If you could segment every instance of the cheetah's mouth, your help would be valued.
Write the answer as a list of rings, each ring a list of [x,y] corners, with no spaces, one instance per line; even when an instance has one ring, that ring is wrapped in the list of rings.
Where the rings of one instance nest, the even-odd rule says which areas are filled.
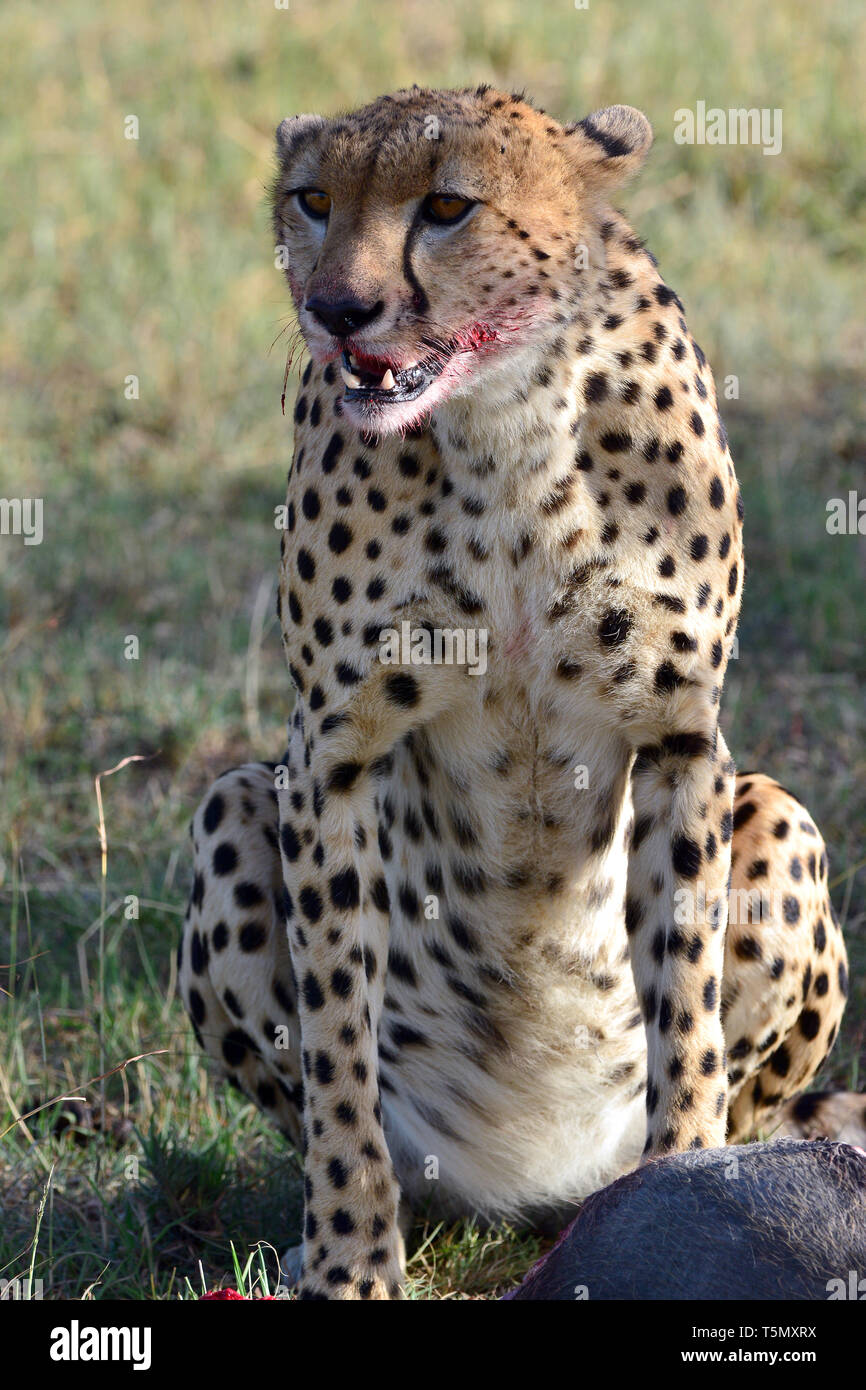
[[[425,392],[442,371],[447,361],[438,357],[431,357],[402,368],[385,359],[370,357],[343,349],[340,368],[347,401],[382,405],[406,403],[415,400]]]

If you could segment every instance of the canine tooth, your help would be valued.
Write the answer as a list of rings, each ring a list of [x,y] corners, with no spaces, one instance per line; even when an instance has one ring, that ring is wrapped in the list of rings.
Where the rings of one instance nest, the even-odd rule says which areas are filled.
[[[387,369],[382,378],[380,384],[379,389],[387,391],[393,390],[395,385],[395,379],[391,369]]]
[[[358,389],[362,385],[361,380],[358,376],[351,372],[341,365],[341,376],[344,383],[349,389]]]

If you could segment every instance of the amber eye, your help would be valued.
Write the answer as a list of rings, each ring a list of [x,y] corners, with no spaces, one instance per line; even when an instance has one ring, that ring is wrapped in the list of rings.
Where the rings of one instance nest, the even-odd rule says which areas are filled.
[[[453,224],[462,219],[474,204],[471,200],[454,195],[442,194],[431,194],[425,200],[422,211],[427,220],[435,224],[444,225]]]
[[[331,200],[329,195],[320,190],[311,189],[301,191],[298,195],[299,202],[306,213],[314,219],[322,220],[328,217],[331,207]]]

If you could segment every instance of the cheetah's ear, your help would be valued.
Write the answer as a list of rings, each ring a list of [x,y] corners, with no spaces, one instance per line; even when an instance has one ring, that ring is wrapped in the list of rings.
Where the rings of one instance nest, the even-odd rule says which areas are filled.
[[[281,164],[296,154],[303,143],[312,135],[328,124],[323,116],[306,113],[284,119],[277,128],[276,137],[278,158]]]
[[[636,172],[641,167],[652,144],[653,134],[649,121],[639,110],[628,106],[618,105],[602,109],[567,127],[568,142],[577,171],[585,182],[604,188],[615,186]]]

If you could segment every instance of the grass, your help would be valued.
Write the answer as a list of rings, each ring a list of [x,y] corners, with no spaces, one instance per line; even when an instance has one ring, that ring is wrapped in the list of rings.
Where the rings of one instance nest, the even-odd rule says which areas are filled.
[[[742,767],[760,764],[807,800],[831,845],[834,900],[848,935],[854,985],[843,1033],[822,1080],[861,1087],[866,1057],[866,559],[862,538],[826,534],[826,500],[861,484],[866,446],[861,299],[866,228],[858,63],[866,19],[854,1],[825,9],[798,1],[710,6],[524,5],[493,0],[442,6],[385,0],[372,9],[343,0],[292,0],[287,12],[263,0],[135,5],[118,18],[108,0],[69,0],[60,8],[8,0],[1,11],[0,166],[1,174],[0,495],[43,497],[45,538],[39,547],[0,537],[0,758],[0,1000],[0,1278],[33,1274],[49,1297],[185,1298],[222,1280],[272,1288],[278,1250],[298,1239],[298,1159],[246,1103],[211,1086],[174,994],[172,957],[189,876],[184,826],[207,781],[225,766],[278,749],[289,698],[272,605],[277,549],[273,520],[292,446],[279,406],[284,361],[275,340],[289,322],[287,294],[274,267],[264,199],[274,125],[291,111],[344,108],[405,83],[522,86],[564,120],[619,99],[644,108],[658,133],[650,167],[622,201],[682,297],[719,381],[735,375],[740,393],[723,406],[746,502],[749,570],[738,657],[729,670],[724,710],[728,739]],[[535,1238],[463,1226],[417,1230],[409,1284],[415,1298],[490,1297],[517,1281],[539,1251]],[[783,108],[783,152],[673,144],[674,112],[701,99],[709,105]],[[103,875],[94,778],[132,754],[144,756],[101,781],[108,849]],[[138,117],[138,141],[123,138],[127,116]],[[60,1095],[75,1099],[20,1117]],[[101,1082],[86,1081],[139,1056]]]

